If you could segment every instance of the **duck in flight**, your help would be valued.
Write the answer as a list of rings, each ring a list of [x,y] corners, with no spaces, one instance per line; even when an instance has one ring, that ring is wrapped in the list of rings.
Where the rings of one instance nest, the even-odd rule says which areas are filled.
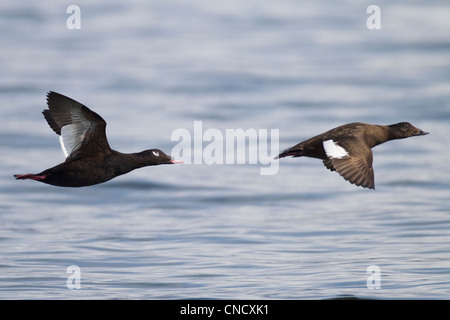
[[[57,186],[66,187],[82,187],[102,183],[141,167],[167,164],[182,163],[173,159],[162,151],[158,149],[151,149],[136,153],[127,154],[116,151],[110,148],[105,132],[106,124],[102,117],[77,101],[58,93],[50,91],[47,95],[48,109],[44,110],[43,114],[46,120],[55,133],[59,135],[59,140],[66,158],[64,162],[37,174],[17,174],[13,176],[17,179],[30,179]]]
[[[374,172],[372,165],[373,159],[372,148],[387,141],[415,136],[427,135],[428,133],[421,130],[406,122],[389,125],[375,125],[357,122],[343,125],[299,143],[283,152],[276,157],[277,159],[289,156],[298,157],[304,156],[321,159],[327,169],[338,172],[343,178],[353,184],[367,188],[375,189]]]

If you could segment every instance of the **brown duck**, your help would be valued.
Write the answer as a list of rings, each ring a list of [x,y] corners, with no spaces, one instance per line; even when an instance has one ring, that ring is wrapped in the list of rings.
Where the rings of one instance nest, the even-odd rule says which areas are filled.
[[[13,175],[17,179],[30,179],[57,186],[66,187],[82,187],[102,183],[141,167],[165,164],[179,163],[158,149],[152,149],[137,153],[126,154],[111,149],[107,140],[105,129],[107,124],[99,115],[80,103],[70,98],[55,92],[48,92],[47,97],[48,109],[44,110],[43,114],[49,125],[59,136],[61,146],[66,158],[64,162],[56,166],[43,171],[37,174],[31,174]]]
[[[372,165],[373,159],[371,148],[390,140],[400,139],[429,134],[406,122],[389,125],[375,125],[357,122],[343,125],[304,141],[286,150],[275,158],[281,158],[289,156],[298,157],[303,156],[322,159],[325,167],[332,171],[336,171],[346,180],[353,184],[367,188],[375,189],[374,172]]]

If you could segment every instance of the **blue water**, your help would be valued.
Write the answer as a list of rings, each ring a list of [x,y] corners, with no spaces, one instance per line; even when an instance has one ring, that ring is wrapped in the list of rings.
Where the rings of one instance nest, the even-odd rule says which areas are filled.
[[[366,26],[368,1],[228,1],[220,3],[197,0],[147,1],[113,1],[76,1],[81,10],[81,29],[69,30],[66,25],[68,1],[38,3],[31,1],[7,1],[0,4],[1,49],[0,54],[0,243],[0,299],[324,299],[346,297],[389,299],[450,299],[450,152],[448,135],[450,120],[450,8],[445,1],[378,1],[381,12],[381,30],[369,30]],[[276,175],[261,175],[259,164],[190,164],[142,168],[101,185],[75,189],[53,187],[33,181],[17,181],[11,176],[16,173],[37,173],[65,160],[57,139],[42,117],[46,92],[51,90],[63,93],[89,106],[106,120],[110,146],[125,153],[157,147],[169,153],[178,142],[170,140],[173,132],[181,127],[193,132],[194,121],[202,121],[204,129],[279,129],[279,149],[283,149],[331,128],[354,120],[385,125],[407,120],[431,135],[386,143],[374,149],[375,191],[356,187],[326,169],[318,159],[282,159]],[[68,289],[68,266],[79,266],[80,289]],[[371,279],[367,267],[378,266],[378,286],[370,290]]]

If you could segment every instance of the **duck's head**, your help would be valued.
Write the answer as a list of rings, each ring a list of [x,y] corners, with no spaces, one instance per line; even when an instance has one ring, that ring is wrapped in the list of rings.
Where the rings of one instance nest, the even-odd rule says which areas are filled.
[[[414,136],[418,136],[430,134],[414,126],[408,122],[401,122],[396,124],[389,126],[391,130],[390,130],[392,135],[397,139],[406,138]]]

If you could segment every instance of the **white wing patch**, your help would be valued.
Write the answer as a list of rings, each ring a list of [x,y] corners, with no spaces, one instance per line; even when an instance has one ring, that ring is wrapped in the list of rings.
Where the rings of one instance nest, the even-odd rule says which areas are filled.
[[[348,152],[331,139],[330,140],[324,141],[323,142],[323,146],[327,156],[331,159],[340,159],[345,157],[348,156]]]
[[[64,144],[63,138],[62,134],[59,138],[59,141],[63,152],[66,158],[67,158],[69,154],[68,153]]]
[[[61,128],[61,134],[59,138],[62,150],[67,158],[71,153],[79,148],[85,136],[86,131],[89,129],[89,126],[84,126],[83,123],[77,123],[75,124],[70,124],[65,126]]]

